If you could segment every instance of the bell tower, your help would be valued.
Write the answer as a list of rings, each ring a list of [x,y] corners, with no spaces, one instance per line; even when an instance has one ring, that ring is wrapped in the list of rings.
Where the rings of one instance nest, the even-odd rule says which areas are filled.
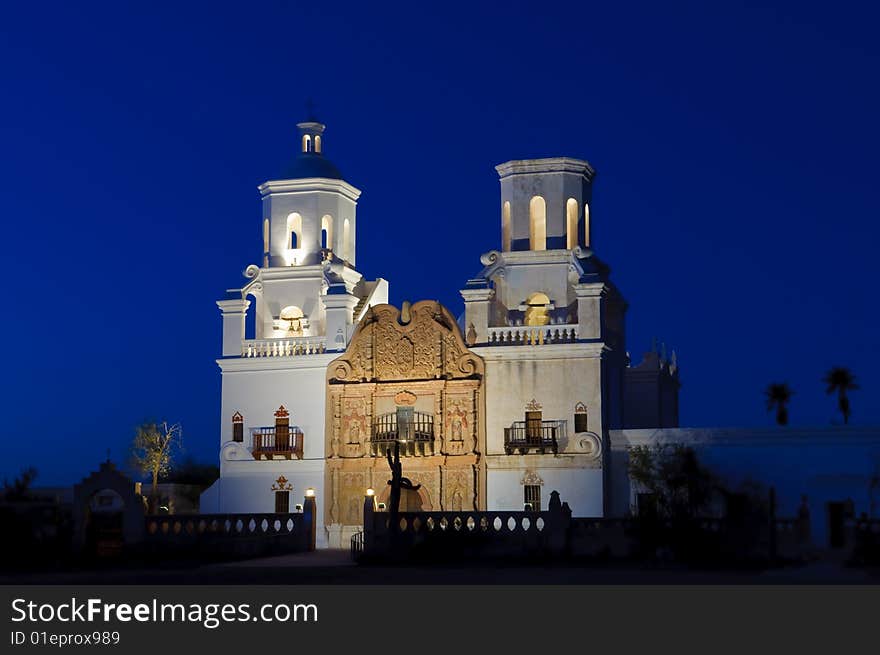
[[[309,266],[320,263],[331,253],[351,266],[355,266],[355,239],[356,205],[361,192],[343,180],[341,172],[324,154],[324,137],[325,125],[314,120],[299,123],[298,155],[281,179],[266,182],[259,187],[263,203],[263,267]]]
[[[590,222],[590,205],[594,170],[587,161],[564,157],[543,159],[509,161],[495,167],[501,182],[502,252],[532,250],[533,251],[587,248],[591,247]]]

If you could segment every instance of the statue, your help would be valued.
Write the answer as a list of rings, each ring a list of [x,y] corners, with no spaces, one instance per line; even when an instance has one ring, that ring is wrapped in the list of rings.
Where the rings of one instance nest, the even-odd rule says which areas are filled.
[[[395,440],[394,445],[394,456],[392,460],[391,448],[387,450],[386,454],[391,471],[392,479],[387,481],[391,487],[389,501],[389,526],[392,532],[396,532],[399,530],[398,521],[399,508],[401,497],[401,489],[416,491],[421,488],[421,484],[415,485],[407,478],[402,476],[402,466],[400,460],[400,444],[399,440]]]

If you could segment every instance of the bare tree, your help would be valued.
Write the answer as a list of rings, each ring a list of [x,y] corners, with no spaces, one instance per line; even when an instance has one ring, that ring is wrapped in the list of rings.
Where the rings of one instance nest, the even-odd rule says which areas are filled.
[[[131,447],[133,461],[140,473],[151,475],[152,485],[149,502],[149,511],[155,514],[158,504],[158,479],[169,472],[175,452],[182,448],[182,428],[180,423],[169,424],[166,420],[160,423],[148,422],[138,426]]]

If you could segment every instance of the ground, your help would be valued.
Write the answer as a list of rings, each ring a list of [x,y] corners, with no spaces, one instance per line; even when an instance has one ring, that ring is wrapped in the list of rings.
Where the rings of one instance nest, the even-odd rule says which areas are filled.
[[[656,567],[617,563],[582,565],[510,565],[476,562],[466,565],[418,566],[366,566],[353,563],[348,550],[320,550],[313,552],[214,564],[172,565],[150,568],[137,567],[47,572],[7,573],[0,575],[0,584],[368,584],[479,584],[677,585],[808,584],[877,584],[880,580],[880,571],[845,567],[842,556],[831,550],[805,565],[763,570],[694,570],[678,567]]]

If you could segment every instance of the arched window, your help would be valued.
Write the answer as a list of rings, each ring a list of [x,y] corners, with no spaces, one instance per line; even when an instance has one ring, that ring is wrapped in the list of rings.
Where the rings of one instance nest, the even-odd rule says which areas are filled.
[[[332,217],[326,213],[321,220],[321,247],[323,248],[332,249]]]
[[[589,205],[585,202],[584,211],[584,237],[585,241],[584,245],[589,248],[591,244],[590,233],[591,228],[590,223],[590,218]]]
[[[268,254],[269,250],[269,239],[270,229],[269,231],[270,224],[269,219],[264,219],[263,224],[263,252]]]
[[[505,201],[503,205],[502,214],[502,251],[506,252],[511,250],[511,216],[510,214],[511,210],[509,201]]]
[[[577,247],[578,243],[578,204],[577,200],[573,198],[569,198],[566,205],[567,221],[567,248],[570,249]]]
[[[295,212],[288,215],[287,222],[287,227],[289,236],[288,249],[295,249],[301,247],[302,241],[302,216],[298,213]]]
[[[533,196],[530,201],[529,209],[530,213],[530,250],[546,250],[546,205],[542,196]]]
[[[302,336],[304,327],[304,315],[301,309],[296,306],[287,306],[281,310],[279,317],[282,329],[286,332],[286,336]]]
[[[579,402],[575,404],[574,421],[575,433],[588,432],[588,413],[585,403]]]
[[[233,415],[232,420],[232,425],[233,441],[238,442],[243,442],[243,417],[240,412],[236,411]]]
[[[321,153],[321,136],[319,135],[315,135],[314,144],[314,149],[316,153]]]
[[[549,312],[550,299],[546,294],[539,292],[530,295],[527,300],[524,321],[526,326],[541,326],[548,325],[550,321]]]
[[[311,151],[311,138],[309,134],[304,134],[302,138],[302,152],[306,153]]]
[[[350,224],[349,219],[345,218],[343,224],[343,238],[342,247],[343,259],[350,260],[351,256]]]

